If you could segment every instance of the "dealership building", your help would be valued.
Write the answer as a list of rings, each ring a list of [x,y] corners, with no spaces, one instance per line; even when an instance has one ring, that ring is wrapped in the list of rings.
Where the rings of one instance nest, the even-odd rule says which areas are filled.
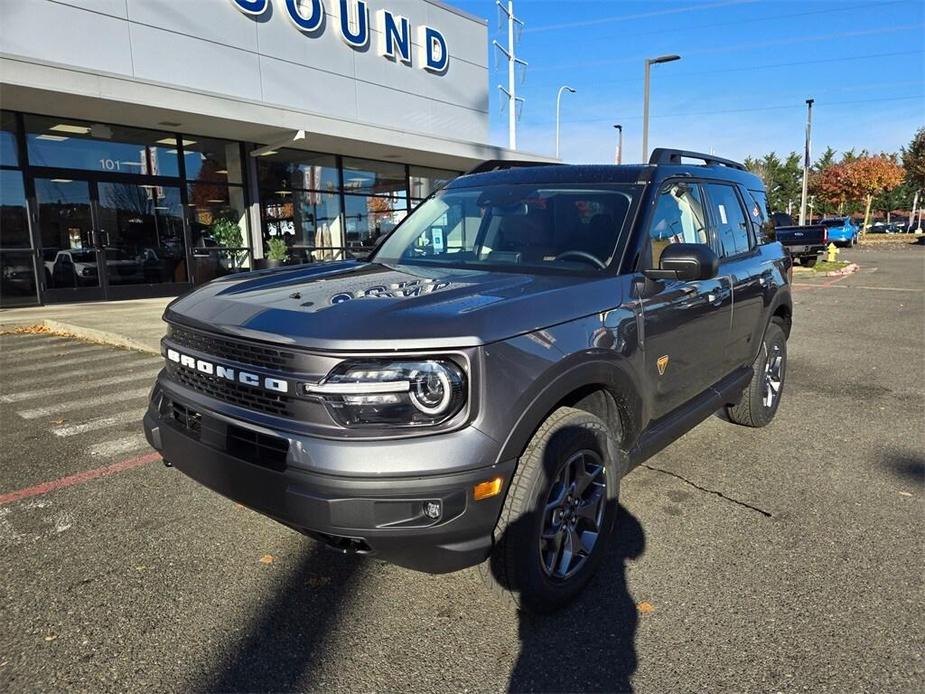
[[[488,30],[485,20],[433,0],[0,0],[0,257],[2,306],[171,295],[216,277],[263,265],[269,250],[291,262],[314,262],[360,255],[436,188],[481,160],[512,158],[513,152],[489,144]],[[519,159],[545,159],[518,153]]]

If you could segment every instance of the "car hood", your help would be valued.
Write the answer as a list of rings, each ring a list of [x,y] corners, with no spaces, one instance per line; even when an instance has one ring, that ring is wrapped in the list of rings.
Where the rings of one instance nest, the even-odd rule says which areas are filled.
[[[393,267],[372,263],[344,262],[244,274],[212,282],[170,303],[165,313],[165,320],[246,338],[326,350],[428,349],[475,346],[490,343],[609,309],[622,303],[619,279],[612,276],[535,275],[482,271],[400,266]]]

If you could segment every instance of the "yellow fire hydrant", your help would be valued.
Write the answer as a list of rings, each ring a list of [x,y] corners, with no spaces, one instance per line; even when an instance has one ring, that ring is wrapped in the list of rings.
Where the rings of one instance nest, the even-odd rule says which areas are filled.
[[[830,242],[830,243],[827,247],[827,256],[826,261],[830,263],[836,262],[837,256],[840,251],[835,245],[835,244]]]

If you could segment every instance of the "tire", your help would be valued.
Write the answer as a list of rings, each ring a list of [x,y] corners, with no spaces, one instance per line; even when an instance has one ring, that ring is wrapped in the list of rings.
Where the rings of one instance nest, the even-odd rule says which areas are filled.
[[[787,349],[786,336],[780,323],[775,319],[768,325],[760,351],[753,365],[754,374],[739,403],[726,408],[730,421],[738,424],[751,427],[764,427],[772,421],[779,406],[783,391],[786,373],[787,359]]]
[[[600,418],[583,411],[566,407],[554,411],[536,432],[521,456],[495,530],[495,545],[489,560],[480,566],[480,573],[488,585],[504,599],[529,612],[546,613],[560,609],[576,598],[593,575],[607,549],[618,509],[619,482],[624,466],[617,439]],[[577,488],[583,481],[586,489],[582,492]],[[577,544],[581,549],[566,555]],[[579,492],[574,499],[568,489]]]
[[[801,266],[809,268],[814,267],[816,264],[818,259],[815,255],[813,256],[804,256],[800,258],[800,262]]]

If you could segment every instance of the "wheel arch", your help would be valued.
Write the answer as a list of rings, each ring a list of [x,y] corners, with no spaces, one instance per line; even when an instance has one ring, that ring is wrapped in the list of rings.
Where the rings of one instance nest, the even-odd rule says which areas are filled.
[[[622,434],[620,447],[625,450],[631,448],[641,431],[645,405],[639,395],[640,389],[624,359],[602,357],[563,364],[544,374],[537,382],[543,384],[532,396],[503,444],[499,460],[519,458],[535,433],[546,419],[561,406],[573,407],[596,415],[611,427],[618,425]]]

